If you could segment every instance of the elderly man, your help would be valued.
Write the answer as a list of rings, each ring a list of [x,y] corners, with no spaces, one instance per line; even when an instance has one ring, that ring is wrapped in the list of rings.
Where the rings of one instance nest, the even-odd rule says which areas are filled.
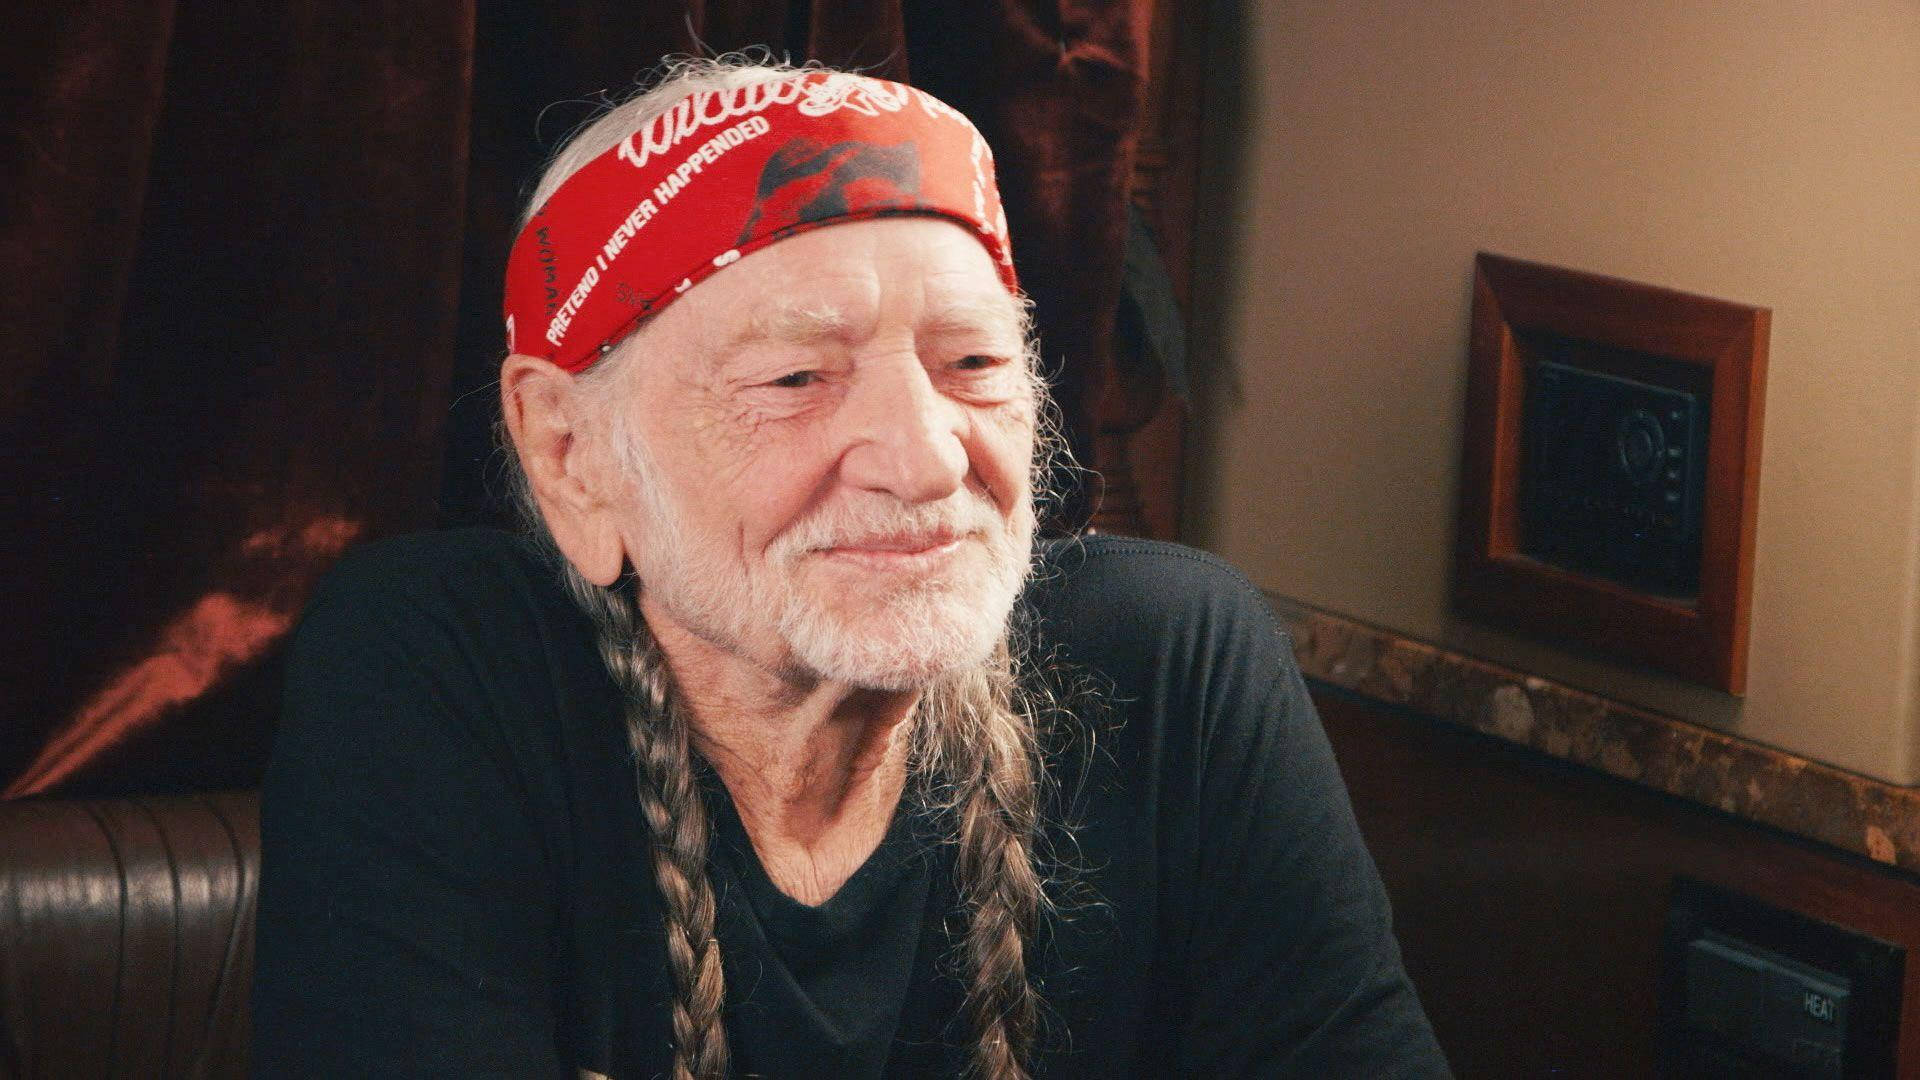
[[[1385,900],[1284,639],[1253,589],[1213,558],[1173,546],[1103,538],[1035,545],[1036,478],[1047,476],[1043,400],[986,143],[952,108],[911,87],[839,73],[693,63],[583,131],[549,168],[508,264],[502,401],[533,540],[479,530],[384,542],[347,559],[314,600],[291,657],[286,718],[267,785],[255,1031],[262,1075],[824,1077],[1435,1076],[1447,1071],[1397,957]]]

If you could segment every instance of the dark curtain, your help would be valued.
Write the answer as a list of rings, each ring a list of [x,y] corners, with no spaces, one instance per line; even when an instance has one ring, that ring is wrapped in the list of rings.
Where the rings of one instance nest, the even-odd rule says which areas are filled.
[[[242,6],[201,0],[30,0],[14,5],[0,49],[0,247],[12,286],[0,294],[0,450],[6,567],[0,642],[0,798],[208,789],[256,784],[277,709],[278,655],[316,579],[350,544],[421,527],[499,520],[492,383],[502,354],[498,280],[519,202],[551,148],[606,96],[623,96],[663,55],[757,46],[917,83],[971,115],[995,149],[1023,282],[1032,294],[1069,427],[1083,454],[1106,374],[1125,240],[1127,185],[1139,133],[1151,0],[952,3],[939,0],[690,0],[683,3],[290,0]]]

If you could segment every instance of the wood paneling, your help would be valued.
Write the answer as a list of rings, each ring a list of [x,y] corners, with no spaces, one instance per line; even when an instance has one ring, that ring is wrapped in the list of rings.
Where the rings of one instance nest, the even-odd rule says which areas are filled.
[[[1367,838],[1395,905],[1397,928],[1408,967],[1458,1075],[1465,1077],[1635,1077],[1652,1075],[1658,944],[1672,878],[1681,873],[1920,950],[1920,882],[1912,876],[1478,734],[1316,684],[1315,695]],[[1920,962],[1909,962],[1906,973],[1899,1074],[1920,1077]]]

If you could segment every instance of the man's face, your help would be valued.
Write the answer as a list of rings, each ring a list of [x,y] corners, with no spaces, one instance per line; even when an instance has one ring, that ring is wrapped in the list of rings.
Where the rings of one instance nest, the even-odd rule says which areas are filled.
[[[998,641],[1029,565],[1033,524],[1030,484],[1036,407],[1017,304],[1000,283],[986,250],[960,226],[933,218],[889,218],[837,225],[800,234],[751,254],[690,290],[627,344],[611,432],[631,482],[620,511],[622,539],[642,581],[642,609],[657,634],[668,624],[690,633],[715,656],[791,681],[827,680],[893,691],[921,687],[941,672],[980,660]]]

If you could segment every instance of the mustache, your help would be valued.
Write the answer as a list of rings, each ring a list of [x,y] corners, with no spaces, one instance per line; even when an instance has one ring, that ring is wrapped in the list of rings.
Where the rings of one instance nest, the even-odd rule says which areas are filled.
[[[984,495],[964,490],[941,502],[909,505],[887,495],[833,502],[795,523],[770,546],[775,558],[788,558],[827,548],[924,540],[930,545],[977,534],[992,538],[1007,527],[1000,514]]]

